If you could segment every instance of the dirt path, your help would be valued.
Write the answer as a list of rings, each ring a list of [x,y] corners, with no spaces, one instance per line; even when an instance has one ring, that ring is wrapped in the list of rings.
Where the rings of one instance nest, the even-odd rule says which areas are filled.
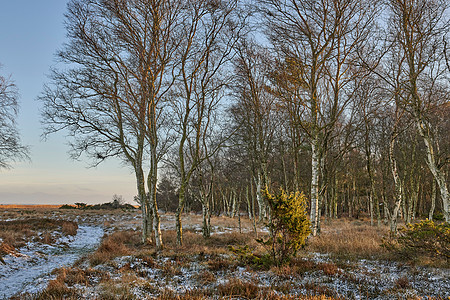
[[[4,257],[6,265],[0,264],[0,298],[8,298],[16,294],[26,292],[35,293],[44,288],[52,277],[49,273],[56,268],[70,265],[74,263],[78,258],[92,250],[98,245],[104,233],[102,228],[97,226],[79,226],[76,236],[68,242],[68,247],[45,245],[42,244],[38,245],[30,243],[18,251],[23,255],[16,257],[9,255]]]

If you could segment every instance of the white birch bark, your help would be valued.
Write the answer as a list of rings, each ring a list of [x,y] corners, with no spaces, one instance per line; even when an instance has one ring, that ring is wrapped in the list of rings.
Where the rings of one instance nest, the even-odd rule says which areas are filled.
[[[259,214],[259,219],[257,220],[261,221],[266,218],[266,208],[264,200],[262,193],[263,189],[262,185],[263,185],[261,172],[258,172],[257,177],[255,180],[256,188],[256,196],[258,204]]]
[[[436,191],[436,183],[434,179],[432,183],[431,201],[431,207],[429,213],[429,220],[433,220],[434,211],[435,209]]]
[[[401,207],[403,193],[403,189],[400,177],[399,178],[397,162],[394,155],[394,149],[396,137],[396,133],[393,133],[393,135],[391,138],[389,148],[389,157],[391,165],[391,169],[394,181],[396,202],[395,202],[393,211],[390,215],[390,230],[391,234],[397,234],[397,220],[399,211]]]
[[[318,234],[319,224],[320,221],[319,216],[319,171],[320,155],[318,147],[318,138],[314,137],[311,143],[312,151],[311,182],[311,210],[310,214],[311,228],[312,235],[315,236]]]
[[[448,199],[449,194],[446,180],[446,176],[445,171],[439,168],[438,167],[436,162],[435,151],[433,144],[433,139],[428,130],[425,129],[425,124],[420,118],[416,118],[416,125],[420,134],[425,142],[427,154],[427,158],[426,162],[440,190],[440,192],[443,208],[445,220],[447,223],[450,222],[449,206]]]

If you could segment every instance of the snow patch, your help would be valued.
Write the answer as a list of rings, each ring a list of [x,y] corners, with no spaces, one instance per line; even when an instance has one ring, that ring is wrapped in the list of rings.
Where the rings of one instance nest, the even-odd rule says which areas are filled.
[[[24,292],[35,293],[41,291],[54,276],[49,274],[55,269],[73,264],[78,258],[94,249],[99,243],[103,235],[103,228],[96,226],[79,226],[75,237],[62,237],[56,242],[56,246],[49,245],[30,242],[24,247],[17,251],[23,255],[17,257],[10,255],[4,256],[5,265],[0,265],[0,298],[8,298],[16,294],[26,293]]]

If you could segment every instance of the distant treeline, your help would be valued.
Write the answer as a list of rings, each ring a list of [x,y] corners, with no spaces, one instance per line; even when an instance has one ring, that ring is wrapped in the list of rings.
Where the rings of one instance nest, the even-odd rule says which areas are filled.
[[[76,203],[73,205],[65,204],[59,207],[59,209],[84,209],[82,210],[91,209],[89,210],[106,209],[108,210],[113,209],[118,209],[133,210],[138,208],[130,204],[122,204],[116,201],[111,202],[101,204],[89,205],[85,203]]]

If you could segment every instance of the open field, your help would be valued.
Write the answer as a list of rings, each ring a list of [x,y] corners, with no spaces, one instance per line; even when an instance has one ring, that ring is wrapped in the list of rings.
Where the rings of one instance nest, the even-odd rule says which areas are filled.
[[[56,209],[60,207],[60,205],[24,205],[6,204],[0,204],[0,210],[9,209],[24,209],[28,210],[39,209]]]
[[[388,227],[371,227],[366,220],[333,220],[329,223],[324,219],[321,237],[310,238],[305,248],[287,265],[279,267],[253,261],[255,257],[263,257],[266,249],[256,242],[252,222],[247,218],[241,217],[241,229],[237,218],[212,217],[212,237],[205,240],[201,234],[201,215],[183,215],[184,235],[184,246],[176,246],[175,218],[173,214],[161,214],[164,245],[164,251],[157,252],[153,246],[140,244],[140,211],[104,211],[61,210],[50,207],[32,207],[24,208],[0,208],[0,254],[3,261],[0,265],[0,297],[16,299],[298,299],[417,299],[425,298],[446,299],[450,296],[450,271],[447,265],[434,261],[407,261],[398,259],[381,246],[388,232]],[[258,237],[267,235],[267,230],[259,223],[258,228]]]

